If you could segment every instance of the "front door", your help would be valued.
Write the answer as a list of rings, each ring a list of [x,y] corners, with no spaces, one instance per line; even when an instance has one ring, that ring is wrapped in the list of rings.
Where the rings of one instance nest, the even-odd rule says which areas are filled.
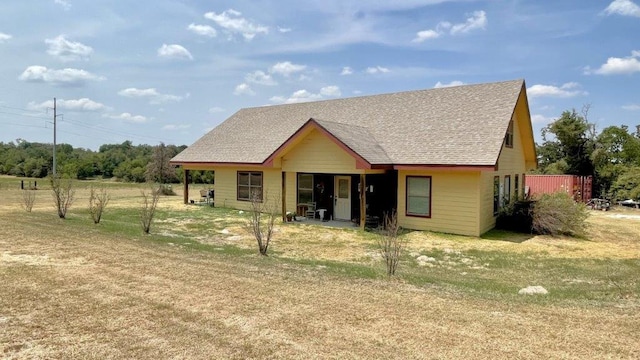
[[[335,206],[334,211],[334,218],[338,220],[351,220],[351,200],[350,196],[351,192],[351,176],[335,176],[334,198],[334,202]]]

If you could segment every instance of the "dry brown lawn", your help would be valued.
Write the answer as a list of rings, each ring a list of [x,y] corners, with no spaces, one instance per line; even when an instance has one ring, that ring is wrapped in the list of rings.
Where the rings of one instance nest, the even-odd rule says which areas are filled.
[[[47,193],[41,193],[33,214],[27,215],[15,205],[16,193],[3,188],[0,192],[0,355],[7,359],[84,359],[133,358],[138,359],[191,358],[268,359],[287,358],[310,359],[322,358],[349,359],[391,358],[406,359],[640,359],[640,307],[637,298],[608,303],[527,301],[480,297],[448,287],[413,285],[400,281],[362,279],[325,272],[321,266],[303,265],[255,255],[206,252],[148,239],[144,236],[124,236],[93,226],[78,226],[79,216],[65,221],[56,219]],[[418,233],[410,234],[412,249],[443,247],[455,249],[487,248],[506,252],[535,251],[559,257],[564,246],[573,257],[594,257],[639,258],[638,243],[629,239],[640,234],[640,226],[623,225],[610,214],[599,213],[591,219],[596,236],[590,241],[559,240],[552,244],[548,238],[532,238],[519,243]],[[326,259],[355,261],[371,250],[356,243],[359,233],[345,230],[323,240],[336,242],[331,251],[322,251],[322,242],[302,250],[291,242],[273,247],[294,258],[322,257]],[[136,206],[139,189],[112,189],[114,208]],[[281,234],[288,232],[304,238],[303,245],[320,241],[309,234],[318,228],[280,226]],[[163,198],[160,206],[184,213],[196,207],[183,207],[180,197]]]

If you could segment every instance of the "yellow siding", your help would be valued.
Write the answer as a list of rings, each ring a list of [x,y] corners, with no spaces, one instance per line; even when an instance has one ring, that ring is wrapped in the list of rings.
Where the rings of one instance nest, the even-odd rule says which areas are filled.
[[[474,236],[479,236],[479,186],[480,172],[471,172],[453,171],[449,172],[439,171],[398,171],[398,219],[401,227],[418,230],[425,230]],[[406,216],[406,179],[407,175],[420,176],[432,176],[431,218],[426,218]]]
[[[297,174],[294,172],[286,172],[286,211],[294,213],[296,212],[297,198]]]
[[[249,209],[249,201],[237,201],[237,171],[259,171],[263,172],[263,182],[264,196],[268,198],[270,202],[277,202],[278,213],[281,208],[281,184],[282,178],[280,169],[266,168],[228,168],[218,168],[214,169],[215,173],[215,205],[219,207],[226,207],[247,210]]]
[[[354,158],[337,145],[331,140],[317,130],[313,131],[282,157],[282,170],[289,172],[323,173],[332,174],[363,173],[363,169],[356,169],[356,162]]]
[[[481,180],[480,184],[481,188],[480,197],[480,204],[481,209],[480,214],[480,234],[481,234],[491,229],[495,226],[495,221],[496,219],[493,214],[493,197],[494,193],[493,183],[494,177],[498,173],[490,172],[483,172],[481,176]]]
[[[513,148],[503,147],[498,162],[498,171],[492,172],[483,172],[481,178],[481,187],[480,234],[492,229],[495,225],[496,218],[493,214],[493,209],[494,189],[493,184],[494,176],[499,176],[501,184],[504,184],[505,175],[510,175],[511,179],[510,195],[515,195],[515,175],[518,174],[520,192],[522,192],[523,185],[522,178],[522,174],[526,172],[524,149],[523,148],[521,128],[522,124],[530,120],[521,117],[528,116],[528,112],[521,109],[516,109],[512,119],[514,123],[514,143]],[[519,102],[518,107],[524,106],[524,102]],[[515,114],[520,114],[520,118]]]

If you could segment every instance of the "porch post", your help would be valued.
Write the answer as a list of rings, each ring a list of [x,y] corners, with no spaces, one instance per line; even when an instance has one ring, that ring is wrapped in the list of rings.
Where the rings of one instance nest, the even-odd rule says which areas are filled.
[[[364,231],[366,219],[366,175],[361,173],[360,178],[360,229]]]
[[[286,223],[286,172],[282,171],[282,186],[281,197],[282,217],[282,221]]]
[[[184,176],[184,191],[183,189],[184,204],[188,204],[189,196],[188,190],[189,188],[189,170],[185,169],[183,170]]]

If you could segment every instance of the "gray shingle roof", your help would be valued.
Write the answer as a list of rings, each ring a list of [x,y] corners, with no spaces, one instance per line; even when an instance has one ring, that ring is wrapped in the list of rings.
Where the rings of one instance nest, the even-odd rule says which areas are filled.
[[[520,93],[525,88],[523,79],[504,82],[470,85],[303,103],[241,109],[171,160],[177,163],[195,162],[246,163],[262,163],[311,118],[371,164],[434,165],[494,165],[497,161],[507,127],[516,105]]]

